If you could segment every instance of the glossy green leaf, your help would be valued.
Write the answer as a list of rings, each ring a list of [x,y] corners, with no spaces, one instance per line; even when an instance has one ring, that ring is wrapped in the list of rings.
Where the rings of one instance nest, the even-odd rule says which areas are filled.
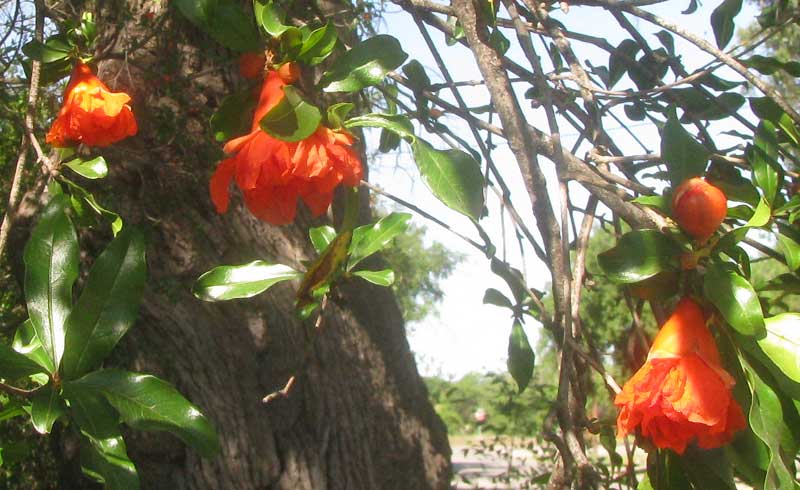
[[[795,227],[783,225],[779,225],[777,237],[779,248],[784,255],[787,265],[791,271],[796,271],[800,266],[800,231]]]
[[[226,141],[238,136],[248,133],[251,128],[252,122],[252,113],[257,101],[253,96],[251,88],[247,87],[245,89],[227,96],[222,101],[219,107],[210,118],[210,125],[215,138],[219,142]]]
[[[99,440],[88,437],[82,437],[80,460],[83,473],[95,480],[103,484],[106,490],[138,490],[140,486],[139,478],[135,466],[128,456],[124,439],[120,436]]]
[[[309,236],[313,246],[318,254],[322,253],[335,238],[336,236],[336,232],[334,228],[330,226],[320,226],[322,227],[311,228],[309,231]]]
[[[41,434],[46,434],[50,432],[54,423],[65,413],[65,406],[63,400],[57,390],[51,385],[47,385],[31,397],[31,407],[30,412],[32,424],[35,430]]]
[[[16,331],[12,343],[12,348],[18,353],[24,356],[39,365],[48,373],[54,372],[54,366],[42,347],[41,343],[37,337],[31,321],[28,319],[19,326]]]
[[[98,157],[85,161],[79,158],[77,158],[66,163],[64,165],[68,167],[83,177],[90,179],[100,179],[106,177],[108,173],[108,167],[106,161],[102,156],[98,156]]]
[[[308,38],[302,44],[297,59],[298,60],[312,66],[319,64],[327,58],[332,52],[338,41],[338,36],[334,24],[329,21],[326,25],[313,31]]]
[[[416,138],[412,144],[412,149],[415,161],[425,184],[437,198],[450,208],[478,221],[483,211],[484,201],[484,179],[479,164],[473,157],[466,153],[455,149],[447,150],[438,150],[420,138]]]
[[[54,197],[42,213],[25,248],[24,256],[25,268],[25,293],[31,322],[44,350],[57,370],[64,348],[64,333],[65,323],[72,306],[72,287],[78,275],[78,265],[79,261],[77,237],[72,224],[66,213],[68,201],[66,196],[61,195]]]
[[[734,18],[741,10],[742,4],[742,0],[725,0],[711,13],[711,23],[714,33],[717,46],[720,49],[724,49],[732,38],[735,30]]]
[[[338,57],[335,66],[325,72],[319,82],[319,86],[327,92],[354,92],[366,87],[381,83],[388,72],[397,68],[409,57],[402,49],[399,41],[394,37],[387,35],[377,35],[358,44],[342,55]]]
[[[388,287],[395,283],[395,274],[393,270],[389,269],[384,270],[376,271],[364,270],[352,272],[354,276],[360,277],[369,282],[381,286]]]
[[[673,189],[686,179],[702,175],[706,169],[709,153],[704,146],[694,139],[683,127],[678,120],[674,110],[672,110],[662,131],[661,140],[661,155],[668,168],[668,173]]]
[[[33,60],[37,60],[45,64],[52,63],[58,61],[66,60],[70,55],[72,49],[66,36],[62,35],[57,35],[49,38],[44,42],[34,40],[29,42],[22,47],[23,53],[29,58]]]
[[[792,140],[795,145],[800,145],[800,133],[791,117],[783,111],[783,109],[770,97],[753,97],[749,98],[751,108],[758,117],[769,121],[782,130],[784,134]]]
[[[123,222],[120,216],[116,213],[107,209],[99,204],[93,195],[82,187],[62,177],[61,180],[68,184],[72,192],[71,203],[74,209],[76,205],[81,206],[85,203],[98,215],[110,220],[110,225],[112,232],[115,236],[123,229]]]
[[[117,411],[124,422],[132,427],[143,430],[165,430],[177,436],[205,457],[212,457],[218,450],[218,442],[216,434],[208,419],[193,405],[168,383],[150,375],[134,373],[116,369],[108,369],[93,372],[73,382],[73,385],[102,394]]]
[[[520,322],[514,321],[509,338],[507,366],[508,370],[518,387],[518,392],[522,393],[528,385],[532,377],[535,360],[535,355],[530,345],[526,334]]]
[[[302,273],[282,264],[272,264],[259,260],[236,266],[219,266],[200,276],[193,286],[193,295],[205,301],[225,301],[233,299],[249,298],[265,291],[276,284],[301,277]]]
[[[758,344],[766,355],[784,374],[795,382],[800,383],[800,313],[783,313],[764,320],[767,334],[763,339],[758,340]]]
[[[742,358],[742,364],[751,394],[751,404],[748,416],[751,430],[768,446],[770,457],[766,477],[763,486],[765,490],[787,490],[796,488],[795,483],[795,472],[792,460],[797,451],[797,443],[788,421],[790,417],[797,418],[797,413],[795,409],[784,402],[768,383],[761,373],[750,363]]]
[[[254,0],[254,11],[257,22],[266,33],[273,37],[278,37],[291,27],[283,24],[285,17],[285,12],[271,0]]]
[[[322,117],[320,110],[315,106],[306,101],[293,86],[288,85],[283,88],[285,95],[280,102],[267,113],[260,121],[260,125],[263,131],[278,139],[289,142],[300,141],[309,137],[316,131],[320,124]]]
[[[488,288],[485,292],[483,299],[483,304],[491,304],[496,306],[509,308],[513,308],[513,305],[510,299],[509,299],[502,293],[496,289],[492,288]]]
[[[145,241],[141,232],[134,228],[129,227],[116,237],[95,262],[90,272],[84,288],[67,322],[66,349],[62,364],[62,371],[66,379],[76,378],[98,367],[136,320],[146,280]]]
[[[758,204],[753,214],[749,219],[745,225],[747,227],[763,227],[770,221],[771,217],[771,209],[768,203],[763,198],[758,201]]]
[[[625,234],[619,240],[616,246],[598,255],[597,260],[599,265],[611,281],[619,283],[636,283],[649,278],[663,271],[676,269],[682,250],[679,245],[666,235],[655,230],[637,230]]]
[[[415,139],[413,125],[406,115],[370,113],[362,116],[358,116],[350,119],[345,122],[346,128],[363,127],[368,127],[381,128],[391,131],[401,137],[411,141]]]
[[[762,309],[758,297],[750,284],[744,277],[720,264],[711,264],[707,269],[703,283],[704,296],[714,304],[728,324],[741,334],[761,338],[766,334]]]
[[[770,121],[762,120],[757,129],[753,146],[749,148],[748,158],[753,169],[752,175],[754,184],[762,190],[764,197],[770,205],[774,202],[782,179],[782,171],[777,161],[778,149],[778,144],[774,126]]]
[[[101,440],[120,437],[119,416],[102,394],[82,385],[68,381],[63,384],[63,393],[69,404],[70,415],[84,433],[94,439]]]
[[[375,223],[370,225],[365,225],[354,229],[348,252],[349,256],[347,270],[351,270],[364,259],[386,247],[395,237],[407,229],[408,223],[412,216],[407,213],[396,213],[396,212],[382,218]]]
[[[17,352],[12,348],[0,343],[0,378],[8,380],[14,380],[23,377],[43,372],[43,367],[39,365],[27,357]]]

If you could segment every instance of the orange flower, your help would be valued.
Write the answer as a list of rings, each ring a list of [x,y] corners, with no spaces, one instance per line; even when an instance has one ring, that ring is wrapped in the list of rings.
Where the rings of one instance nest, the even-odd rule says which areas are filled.
[[[56,147],[67,147],[82,143],[89,146],[104,147],[137,133],[138,127],[129,104],[130,96],[123,92],[112,93],[106,85],[95,76],[87,65],[80,62],[75,66],[65,92],[64,101],[58,116],[52,125],[46,137],[46,142]]]
[[[232,179],[242,191],[248,209],[257,217],[272,224],[288,224],[294,220],[298,197],[302,199],[316,217],[325,212],[330,205],[335,188],[340,184],[357,187],[362,177],[362,167],[360,159],[351,148],[353,141],[351,136],[320,126],[315,133],[304,140],[291,143],[276,139],[261,130],[259,120],[283,99],[283,86],[295,76],[290,69],[283,72],[269,71],[266,76],[255,113],[251,133],[228,142],[223,150],[232,156],[221,162],[210,182],[210,195],[219,213],[225,213],[229,204],[229,185]]]
[[[650,438],[657,447],[672,449],[680,455],[689,444],[696,441],[701,448],[717,448],[729,442],[735,432],[745,427],[745,420],[741,409],[730,393],[735,381],[721,366],[719,353],[713,338],[705,323],[705,316],[700,306],[690,298],[683,298],[655,338],[645,363],[624,386],[622,391],[616,396],[615,403],[621,409],[617,422],[619,436],[623,436],[639,428],[642,436]]]

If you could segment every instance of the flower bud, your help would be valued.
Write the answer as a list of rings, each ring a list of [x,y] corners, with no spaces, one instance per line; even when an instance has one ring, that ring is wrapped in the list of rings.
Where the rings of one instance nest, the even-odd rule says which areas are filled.
[[[295,63],[291,62],[287,62],[282,65],[278,68],[278,74],[283,81],[288,84],[294,83],[300,76],[300,70],[299,66]]]
[[[675,191],[672,200],[672,210],[673,218],[688,235],[700,241],[705,241],[715,233],[726,216],[727,212],[727,198],[720,189],[710,184],[701,178],[696,177],[687,180],[680,184]]]

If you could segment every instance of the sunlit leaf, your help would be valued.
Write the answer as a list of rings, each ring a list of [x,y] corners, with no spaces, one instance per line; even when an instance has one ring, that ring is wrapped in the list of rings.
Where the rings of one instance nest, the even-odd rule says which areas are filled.
[[[301,277],[301,273],[284,264],[273,264],[257,260],[246,264],[235,266],[219,266],[200,276],[194,285],[192,291],[195,296],[205,301],[225,301],[233,299],[249,298],[265,291],[276,284]]]

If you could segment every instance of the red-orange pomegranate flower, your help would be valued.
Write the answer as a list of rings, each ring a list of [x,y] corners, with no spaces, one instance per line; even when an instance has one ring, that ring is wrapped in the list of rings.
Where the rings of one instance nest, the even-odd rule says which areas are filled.
[[[745,421],[741,408],[730,394],[735,381],[721,366],[719,353],[713,338],[705,323],[705,316],[700,306],[690,298],[683,298],[655,338],[645,363],[624,386],[622,391],[616,396],[615,403],[621,410],[617,422],[619,436],[623,436],[639,428],[642,436],[649,438],[658,448],[670,448],[681,455],[692,441],[706,449],[719,447],[729,442],[735,432],[745,427]]]
[[[52,125],[46,137],[46,142],[56,147],[67,147],[82,143],[89,146],[105,147],[137,133],[138,127],[129,103],[131,99],[129,95],[123,92],[111,92],[106,85],[95,76],[87,65],[80,62],[75,66],[65,92],[64,101],[58,116]]]
[[[352,148],[353,140],[351,136],[320,126],[314,134],[302,141],[290,143],[274,138],[262,131],[259,125],[259,120],[283,98],[283,86],[292,81],[296,70],[268,71],[263,85],[250,134],[228,141],[223,150],[231,156],[220,163],[210,182],[210,194],[218,212],[225,213],[229,204],[229,186],[232,179],[243,192],[246,206],[258,218],[275,225],[288,224],[294,220],[298,198],[302,199],[316,217],[324,212],[330,207],[335,188],[340,184],[357,187],[362,177],[362,163]]]

